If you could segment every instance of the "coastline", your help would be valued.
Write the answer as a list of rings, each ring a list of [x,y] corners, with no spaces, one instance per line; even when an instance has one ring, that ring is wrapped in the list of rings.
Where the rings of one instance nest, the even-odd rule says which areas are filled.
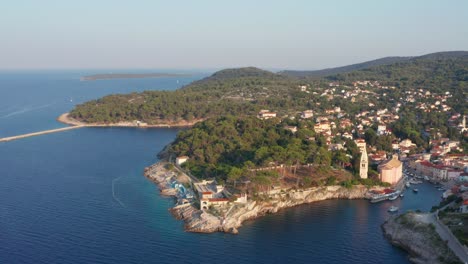
[[[55,119],[59,122],[69,125],[74,126],[97,127],[126,127],[149,128],[186,128],[191,127],[197,123],[204,120],[203,119],[195,120],[190,122],[188,121],[181,121],[159,124],[150,124],[135,122],[130,122],[104,123],[86,123],[75,119],[69,116],[69,113],[64,113]]]
[[[228,204],[229,209],[227,213],[215,215],[211,210],[201,210],[186,202],[178,194],[178,190],[173,188],[174,182],[177,182],[176,177],[189,177],[179,172],[174,172],[164,168],[167,163],[163,160],[145,168],[144,176],[153,181],[159,188],[161,195],[168,196],[176,198],[176,205],[170,210],[174,217],[185,222],[185,231],[191,232],[206,233],[222,232],[226,233],[237,234],[244,221],[258,218],[267,214],[273,214],[283,209],[309,203],[331,199],[363,199],[367,198],[368,188],[362,185],[357,185],[350,188],[339,186],[327,186],[296,190],[290,190],[287,192],[279,192],[269,195],[268,199],[262,200],[251,200],[244,204],[232,202]]]
[[[409,253],[409,260],[414,263],[422,264],[431,263],[462,263],[460,260],[448,246],[446,241],[442,239],[436,230],[436,228],[430,219],[434,215],[427,213],[422,213],[408,212],[401,215],[395,215],[389,218],[386,222],[381,225],[384,235],[391,244],[395,246],[403,249]]]

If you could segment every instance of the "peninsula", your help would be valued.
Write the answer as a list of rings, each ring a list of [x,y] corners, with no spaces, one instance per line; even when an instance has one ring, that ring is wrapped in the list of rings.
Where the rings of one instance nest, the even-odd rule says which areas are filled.
[[[152,78],[171,77],[186,77],[191,75],[189,74],[184,74],[162,73],[143,73],[139,74],[129,73],[109,73],[107,74],[99,74],[84,76],[79,79],[82,81],[107,80],[110,79],[121,79],[142,78]]]
[[[442,160],[450,153],[468,153],[468,130],[466,126],[467,107],[466,99],[468,52],[443,52],[418,57],[380,60],[354,67],[300,74],[288,72],[274,73],[251,67],[224,70],[174,91],[149,91],[124,95],[111,95],[79,105],[68,114],[62,117],[61,121],[72,125],[153,127],[186,126],[191,128],[179,132],[176,139],[160,153],[161,161],[146,168],[144,174],[158,185],[162,195],[176,196],[176,206],[171,210],[175,217],[184,220],[186,230],[194,232],[220,232],[237,233],[243,221],[292,206],[328,199],[371,199],[376,202],[388,199],[390,194],[398,194],[404,183],[402,161],[419,168],[434,156]],[[439,177],[459,177],[463,172],[463,159],[444,169],[446,173],[434,173],[434,181],[448,180]],[[431,148],[430,156],[421,154]],[[333,75],[317,76],[332,71]],[[452,161],[446,161],[440,169]]]

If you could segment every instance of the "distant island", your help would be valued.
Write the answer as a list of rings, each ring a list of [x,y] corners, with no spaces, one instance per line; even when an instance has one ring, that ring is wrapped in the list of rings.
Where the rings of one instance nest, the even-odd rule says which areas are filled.
[[[106,80],[111,79],[126,79],[133,78],[131,79],[148,78],[172,77],[186,77],[191,75],[189,74],[183,74],[161,73],[143,73],[139,74],[125,73],[118,73],[114,74],[110,73],[108,74],[97,74],[93,75],[83,76],[79,79],[82,81]]]

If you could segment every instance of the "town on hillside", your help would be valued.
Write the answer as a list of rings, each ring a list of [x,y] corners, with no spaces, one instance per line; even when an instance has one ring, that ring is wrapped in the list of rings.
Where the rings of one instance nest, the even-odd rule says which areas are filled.
[[[368,197],[374,202],[382,201],[397,196],[403,188],[420,183],[418,178],[427,180],[435,184],[444,183],[445,186],[459,185],[468,182],[468,155],[464,151],[460,141],[442,137],[438,127],[429,128],[420,133],[431,139],[426,146],[422,146],[408,138],[400,138],[392,132],[392,125],[401,118],[400,109],[409,105],[424,112],[434,112],[449,115],[448,127],[462,137],[467,135],[466,116],[461,113],[453,113],[447,101],[452,95],[448,92],[437,94],[421,89],[409,90],[405,91],[405,98],[401,98],[390,107],[379,109],[371,102],[367,103],[370,109],[351,115],[342,110],[340,106],[331,106],[323,111],[309,109],[290,115],[281,115],[273,109],[260,110],[256,117],[262,120],[274,120],[286,130],[293,134],[310,130],[305,139],[312,141],[323,141],[325,147],[331,153],[341,152],[345,153],[352,141],[359,150],[359,158],[346,154],[338,163],[342,169],[350,169],[354,166],[356,175],[361,179],[371,178],[377,182],[381,182],[384,188],[371,189]],[[199,208],[203,210],[225,207],[233,202],[238,203],[246,203],[250,189],[241,187],[252,182],[240,175],[235,181],[219,183],[215,179],[199,181],[193,184]],[[320,88],[313,88],[308,85],[299,85],[298,91],[304,93],[313,93],[331,100],[339,98],[354,102],[363,98],[370,99],[388,96],[385,91],[396,89],[392,86],[385,86],[376,81],[356,81],[350,85],[342,85],[338,82],[331,82],[319,93]],[[284,168],[289,165],[271,161],[250,169],[256,171],[270,171],[277,172],[283,180],[262,189],[256,189],[257,193],[273,193],[290,189],[296,182]],[[307,170],[302,168],[314,166],[311,164],[294,164],[294,174],[312,173],[313,169]],[[175,158],[175,165],[181,169],[185,168],[184,164],[193,157],[186,155]],[[338,179],[332,183],[339,183],[340,176],[332,176]],[[359,161],[357,165],[352,163],[353,158]],[[444,196],[449,196],[450,188]],[[295,187],[307,187],[302,184]],[[385,92],[376,93],[377,89]],[[190,169],[184,171],[190,174]],[[347,184],[343,180],[340,184]]]

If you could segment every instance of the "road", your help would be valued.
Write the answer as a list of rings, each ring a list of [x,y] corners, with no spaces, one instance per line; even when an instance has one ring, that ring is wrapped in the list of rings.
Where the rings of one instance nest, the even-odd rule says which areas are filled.
[[[444,225],[438,220],[437,216],[437,212],[431,214],[429,220],[433,223],[436,228],[437,232],[444,241],[448,241],[448,245],[451,250],[459,257],[462,262],[467,263],[468,263],[468,254],[465,247],[460,244],[460,243],[448,228],[448,227]]]

